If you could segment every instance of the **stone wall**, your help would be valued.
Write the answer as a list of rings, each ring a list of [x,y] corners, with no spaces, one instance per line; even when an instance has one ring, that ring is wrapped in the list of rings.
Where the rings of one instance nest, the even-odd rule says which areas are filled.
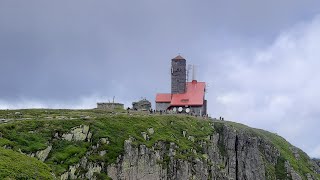
[[[183,107],[182,106],[183,110],[182,112],[178,112],[178,108],[180,107],[171,107],[170,110],[173,110],[173,108],[176,108],[176,112],[171,111],[174,113],[180,113],[184,114],[186,113],[186,109],[189,108],[190,110],[190,112],[188,114],[200,116],[206,115],[206,109],[205,105],[203,106],[195,106]],[[159,109],[165,106],[166,104],[163,103],[157,103],[156,106],[158,111],[158,107],[160,107]],[[167,104],[169,107],[170,105],[170,103]]]
[[[204,100],[203,110],[202,111],[205,116],[207,113],[207,100]]]
[[[197,106],[189,107],[192,113],[193,111],[194,115],[201,116],[203,116],[207,114],[207,100],[204,100],[204,102],[203,106]]]
[[[161,111],[159,110],[163,111],[168,109],[169,106],[170,108],[170,103],[156,103],[156,111]]]
[[[171,93],[174,94],[181,94],[186,92],[186,60],[184,59],[172,59],[171,70]]]
[[[191,113],[193,113],[195,115],[200,116],[204,115],[205,111],[204,113],[204,106],[197,106],[195,107],[189,107],[191,111]]]

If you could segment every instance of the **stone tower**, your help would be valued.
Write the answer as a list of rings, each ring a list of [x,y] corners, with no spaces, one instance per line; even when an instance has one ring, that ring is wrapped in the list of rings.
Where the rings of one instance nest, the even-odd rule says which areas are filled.
[[[186,60],[182,57],[180,55],[172,59],[171,68],[171,94],[181,94],[186,92]]]

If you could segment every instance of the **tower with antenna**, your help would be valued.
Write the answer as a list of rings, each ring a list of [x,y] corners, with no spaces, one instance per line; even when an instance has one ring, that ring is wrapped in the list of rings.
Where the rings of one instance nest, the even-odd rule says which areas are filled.
[[[189,65],[186,68],[186,59],[179,55],[171,60],[171,93],[157,93],[155,103],[156,101],[156,111],[165,111],[169,110],[170,112],[177,113],[183,113],[190,114],[198,116],[203,116],[207,114],[207,102],[205,98],[206,86],[206,82],[198,82],[196,79],[196,65]]]

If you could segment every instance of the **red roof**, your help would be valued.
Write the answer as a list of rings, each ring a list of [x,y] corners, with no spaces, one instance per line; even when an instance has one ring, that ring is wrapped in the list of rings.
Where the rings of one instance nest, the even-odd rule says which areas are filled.
[[[165,93],[161,94],[157,94],[156,97],[156,102],[166,102],[170,103],[171,101],[171,94]]]
[[[187,92],[183,94],[174,94],[172,95],[171,106],[187,106],[185,105],[192,106],[197,106],[197,105],[201,106],[204,104],[205,86],[205,82],[200,82],[194,81],[192,82],[187,82]]]
[[[157,94],[156,98],[156,102],[170,102],[171,106],[201,106],[204,104],[205,86],[205,82],[200,82],[195,81],[191,82],[187,82],[187,92],[182,94],[172,94],[172,98],[171,99],[171,94]]]

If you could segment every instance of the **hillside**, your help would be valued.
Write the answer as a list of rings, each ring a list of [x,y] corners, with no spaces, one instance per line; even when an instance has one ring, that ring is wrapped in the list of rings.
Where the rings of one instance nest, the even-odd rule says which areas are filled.
[[[53,179],[53,177],[48,166],[42,162],[37,160],[37,159],[26,156],[18,152],[17,152],[0,147],[0,175],[1,179],[9,179],[13,178],[20,179],[27,179],[31,178],[42,179]]]
[[[111,112],[95,110],[61,110],[34,109],[30,110],[0,110],[0,159],[6,159],[0,162],[0,179],[11,178],[29,178],[42,177],[38,179],[161,179],[320,179],[320,167],[301,150],[294,147],[280,136],[263,130],[251,128],[241,124],[225,121],[202,119],[181,115],[153,115],[132,112],[128,114],[124,111]]]

